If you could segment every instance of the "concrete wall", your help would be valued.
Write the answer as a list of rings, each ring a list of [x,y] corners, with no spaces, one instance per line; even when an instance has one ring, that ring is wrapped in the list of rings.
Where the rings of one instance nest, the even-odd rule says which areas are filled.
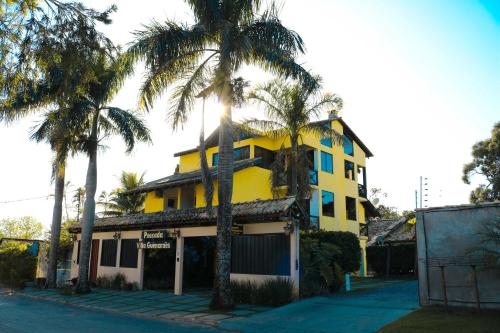
[[[449,305],[475,307],[478,293],[481,308],[500,308],[500,270],[487,267],[484,263],[484,258],[478,253],[471,253],[471,249],[480,245],[483,238],[482,234],[488,223],[496,218],[500,218],[500,202],[475,205],[450,206],[417,210],[417,221],[416,229],[418,260],[419,292],[420,301],[421,305],[438,304],[444,304],[446,296]],[[477,265],[475,275],[472,265]],[[475,283],[476,279],[478,288],[476,294]],[[446,289],[443,283],[443,272]],[[492,243],[486,246],[494,246]]]

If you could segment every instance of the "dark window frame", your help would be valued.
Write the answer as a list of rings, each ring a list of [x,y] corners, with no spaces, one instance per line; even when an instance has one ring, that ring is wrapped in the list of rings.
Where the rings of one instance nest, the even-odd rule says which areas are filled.
[[[321,163],[321,171],[333,174],[334,173],[333,160],[333,155],[327,152],[321,151],[320,155]]]
[[[234,161],[244,160],[250,158],[250,145],[245,145],[247,146],[237,147],[239,148],[234,148],[233,153],[233,157]],[[212,166],[217,166],[219,161],[219,153],[217,152],[212,154]],[[240,155],[240,152],[244,152],[242,153]]]
[[[356,203],[356,199],[351,197],[346,196],[346,216],[347,220],[356,221],[357,221],[357,214]]]
[[[112,267],[116,267],[118,244],[118,240],[112,239],[103,239],[101,243],[101,251],[100,266]]]
[[[127,268],[137,268],[138,260],[138,252],[137,245],[138,239],[121,239],[120,260],[120,267]],[[125,253],[125,251],[130,251],[133,253]],[[134,256],[135,253],[135,258]]]
[[[356,166],[354,162],[348,160],[344,160],[344,170],[345,178],[348,179],[355,181],[355,174]],[[352,169],[351,169],[347,167],[348,163],[350,165],[352,165]],[[349,170],[352,170],[351,175],[349,175]]]
[[[333,192],[322,190],[321,193],[321,212],[323,216],[335,217],[335,196]],[[331,197],[332,201],[327,203],[327,205],[326,206],[324,202],[325,200],[325,195],[330,195],[331,193]]]
[[[321,138],[320,141],[321,145],[331,148],[333,147],[333,144],[331,138]],[[330,128],[331,128],[331,125],[329,121],[326,125],[325,123],[325,127]]]
[[[272,162],[273,164],[276,156],[276,152],[256,145],[254,147],[254,157],[256,158],[260,157],[261,158],[261,162],[259,166],[266,169],[271,169]]]
[[[343,137],[343,147],[344,153],[350,156],[354,156],[354,140],[348,135],[344,134]],[[348,149],[351,148],[350,150]]]

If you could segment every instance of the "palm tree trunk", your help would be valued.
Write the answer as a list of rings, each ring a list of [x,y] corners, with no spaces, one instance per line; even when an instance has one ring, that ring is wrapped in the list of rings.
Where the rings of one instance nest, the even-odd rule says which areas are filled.
[[[89,277],[89,263],[93,228],[95,217],[95,196],[97,184],[97,136],[99,112],[97,111],[94,117],[93,121],[88,153],[89,159],[86,178],[85,191],[86,195],[85,198],[82,225],[81,233],[80,252],[78,276],[78,280],[76,288],[75,288],[78,293],[85,293],[90,292]]]
[[[232,297],[230,287],[231,251],[232,209],[233,169],[233,128],[229,98],[223,99],[225,110],[224,115],[221,117],[219,129],[219,159],[217,179],[218,179],[218,196],[217,237],[216,266],[213,296],[211,304],[211,309],[229,309],[233,307]]]
[[[210,216],[212,212],[213,188],[213,184],[211,175],[209,169],[207,160],[205,142],[204,127],[205,101],[206,97],[203,97],[202,112],[202,119],[200,132],[199,143],[200,160],[202,180],[203,185],[204,189],[205,198],[207,210]]]
[[[57,287],[57,266],[58,250],[60,238],[62,214],[62,206],[64,194],[65,180],[65,166],[58,162],[56,162],[55,184],[54,203],[51,230],[51,234],[49,256],[49,262],[47,274],[47,284],[49,288],[53,288]]]
[[[297,182],[298,174],[297,170],[298,166],[298,158],[297,160],[298,154],[298,139],[296,135],[292,135],[291,138],[291,150],[290,165],[291,179],[290,184],[289,195],[294,196],[298,195],[297,194],[297,188],[298,180]]]

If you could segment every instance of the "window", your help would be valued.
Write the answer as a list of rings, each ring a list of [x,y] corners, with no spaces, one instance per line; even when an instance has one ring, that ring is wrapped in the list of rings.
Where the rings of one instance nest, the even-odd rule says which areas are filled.
[[[345,160],[345,178],[353,180],[355,180],[354,163],[349,161]]]
[[[333,173],[333,158],[332,154],[331,154],[321,151],[321,170],[325,172],[332,173]]]
[[[76,263],[79,264],[80,250],[81,242],[82,241],[78,240],[77,254]]]
[[[115,267],[116,265],[117,249],[117,245],[118,241],[113,239],[110,239],[106,240],[102,240],[101,260],[100,265],[102,266],[106,266]]]
[[[250,146],[245,146],[238,148],[234,149],[233,154],[234,161],[244,160],[245,159],[249,159],[250,157]],[[219,153],[214,153],[212,156],[212,166],[214,166],[218,165],[219,159]]]
[[[120,267],[137,268],[138,252],[137,245],[138,239],[122,239],[121,242],[120,265]]]
[[[322,191],[322,215],[334,217],[334,194],[331,192],[326,191]]]
[[[275,152],[258,146],[255,146],[255,158],[261,157],[261,167],[267,169],[271,169],[271,166],[274,161],[275,157]]]
[[[320,141],[321,144],[323,145],[331,148],[332,146],[332,140],[329,138],[322,138]],[[331,128],[330,122],[328,122],[325,126],[325,127],[330,128]]]
[[[344,153],[351,156],[354,156],[354,150],[353,143],[352,139],[348,136],[344,134],[343,139]]]
[[[356,221],[356,198],[346,197],[346,211],[347,219],[350,220]]]

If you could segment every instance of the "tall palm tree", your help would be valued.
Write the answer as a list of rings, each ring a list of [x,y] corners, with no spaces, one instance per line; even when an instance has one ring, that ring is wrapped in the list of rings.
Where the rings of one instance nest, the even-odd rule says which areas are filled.
[[[121,87],[125,76],[129,73],[129,63],[125,57],[111,58],[107,55],[100,54],[95,66],[95,74],[97,78],[88,88],[82,101],[86,106],[85,110],[87,117],[86,127],[87,131],[80,141],[80,147],[88,155],[88,164],[85,188],[85,198],[82,225],[78,277],[78,281],[75,290],[79,293],[91,292],[88,279],[89,275],[89,264],[93,224],[94,226],[96,204],[95,197],[97,182],[97,152],[102,140],[113,134],[121,136],[127,148],[127,154],[132,151],[137,141],[151,142],[149,130],[141,118],[135,113],[108,104]]]
[[[268,119],[264,120],[254,118],[245,120],[242,124],[242,128],[252,132],[256,130],[274,139],[284,138],[290,140],[291,147],[289,159],[291,178],[289,186],[289,195],[295,196],[304,190],[298,188],[300,170],[298,168],[300,157],[299,144],[303,134],[311,134],[321,137],[330,138],[334,144],[342,144],[342,135],[322,122],[312,122],[326,111],[336,113],[342,108],[343,102],[341,98],[333,94],[321,94],[321,88],[319,84],[312,88],[299,83],[291,83],[277,78],[265,84],[257,85],[247,98],[262,106],[266,112]],[[316,82],[320,82],[319,76]]]
[[[220,119],[219,134],[219,159],[217,179],[218,184],[217,240],[216,269],[214,283],[214,290],[211,307],[220,309],[233,307],[230,289],[231,241],[233,168],[233,134],[232,111],[237,84],[235,75],[243,65],[256,65],[275,74],[300,79],[307,85],[316,85],[315,81],[304,68],[295,62],[296,55],[304,52],[303,41],[297,33],[286,28],[281,24],[274,6],[259,15],[261,0],[185,0],[194,13],[195,23],[191,25],[167,21],[162,24],[154,21],[142,31],[135,32],[136,41],[129,49],[129,53],[134,61],[144,60],[147,70],[147,76],[140,90],[140,103],[148,109],[157,97],[169,86],[175,82],[179,83],[173,94],[173,105],[169,114],[174,128],[185,122],[192,107],[196,96],[204,90],[210,95],[215,95],[224,108],[224,112]]]
[[[136,192],[131,194],[124,194],[122,193],[136,188],[144,184],[144,173],[139,176],[136,172],[130,172],[122,171],[120,178],[120,187],[112,191],[109,200],[105,202],[99,202],[100,205],[104,206],[105,210],[102,214],[105,216],[117,216],[141,213],[143,210],[146,197],[145,193],[140,193]]]

